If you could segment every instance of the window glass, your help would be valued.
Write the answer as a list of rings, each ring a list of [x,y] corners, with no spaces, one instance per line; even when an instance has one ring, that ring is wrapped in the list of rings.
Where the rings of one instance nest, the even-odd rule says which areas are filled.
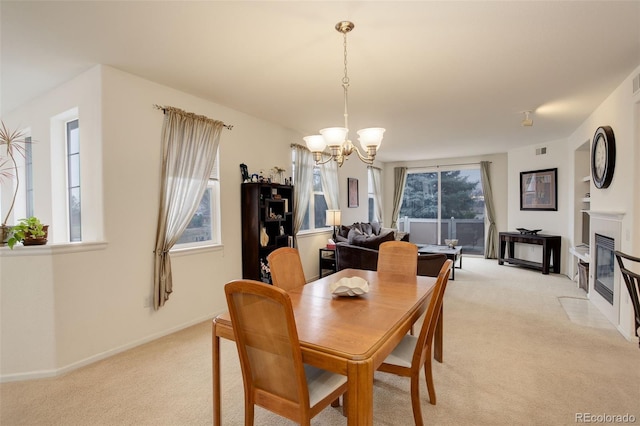
[[[34,195],[33,186],[33,178],[32,139],[30,136],[25,138],[25,191],[26,195],[25,199],[26,207],[26,216],[29,217],[34,216],[34,204],[33,199]]]
[[[326,229],[326,211],[328,208],[324,193],[321,175],[321,169],[318,167],[314,167],[313,172],[312,189],[313,193],[309,201],[309,205],[306,212],[301,229],[309,231],[319,229]]]
[[[484,254],[484,201],[479,168],[474,168],[408,173],[399,221],[403,222],[403,229],[410,232],[411,241],[424,244],[444,244],[444,239],[458,239],[458,245],[463,246],[466,254]]]
[[[79,122],[77,119],[66,123],[67,169],[68,201],[69,227],[70,242],[75,242],[82,241],[81,228],[81,190],[80,181]]]

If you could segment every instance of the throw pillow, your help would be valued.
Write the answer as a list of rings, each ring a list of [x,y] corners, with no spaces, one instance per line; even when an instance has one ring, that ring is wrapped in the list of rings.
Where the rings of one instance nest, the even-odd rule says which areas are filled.
[[[380,244],[386,241],[394,241],[394,236],[393,232],[389,232],[379,235],[372,235],[368,236],[363,234],[358,234],[354,233],[353,238],[349,242],[350,244],[367,248],[375,250],[379,249]]]
[[[352,227],[348,233],[348,238],[347,236],[348,243],[354,245],[359,245],[354,242],[357,237],[364,236],[361,230],[355,227]]]
[[[378,222],[371,222],[372,232],[373,234],[378,235],[380,234],[381,229],[382,225]]]
[[[373,232],[372,227],[373,226],[369,223],[361,223],[360,226],[363,234],[368,235],[377,234]]]

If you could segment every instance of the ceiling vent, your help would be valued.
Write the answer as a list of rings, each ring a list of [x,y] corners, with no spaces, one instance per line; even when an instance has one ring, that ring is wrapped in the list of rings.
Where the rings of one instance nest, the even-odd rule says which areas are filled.
[[[547,149],[546,147],[542,147],[540,148],[536,148],[536,155],[545,155],[547,153]]]
[[[640,92],[640,74],[638,74],[633,80],[633,94]]]

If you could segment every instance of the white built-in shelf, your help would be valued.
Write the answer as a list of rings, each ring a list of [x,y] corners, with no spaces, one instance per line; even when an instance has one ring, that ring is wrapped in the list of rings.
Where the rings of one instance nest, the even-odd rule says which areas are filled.
[[[584,197],[586,198],[582,198],[582,202],[590,203],[590,197]]]
[[[589,182],[591,180],[591,176],[589,175],[590,176],[586,176],[582,178],[582,181],[585,182]]]
[[[589,247],[587,246],[578,246],[576,247],[570,247],[569,251],[572,255],[586,263],[590,263],[590,254]]]

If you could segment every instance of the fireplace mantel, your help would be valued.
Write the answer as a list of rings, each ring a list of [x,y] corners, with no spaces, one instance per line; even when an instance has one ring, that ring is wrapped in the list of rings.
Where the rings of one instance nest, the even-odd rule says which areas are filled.
[[[625,212],[603,211],[587,210],[586,213],[588,213],[591,218],[597,218],[605,220],[616,220],[621,221],[625,214]]]

